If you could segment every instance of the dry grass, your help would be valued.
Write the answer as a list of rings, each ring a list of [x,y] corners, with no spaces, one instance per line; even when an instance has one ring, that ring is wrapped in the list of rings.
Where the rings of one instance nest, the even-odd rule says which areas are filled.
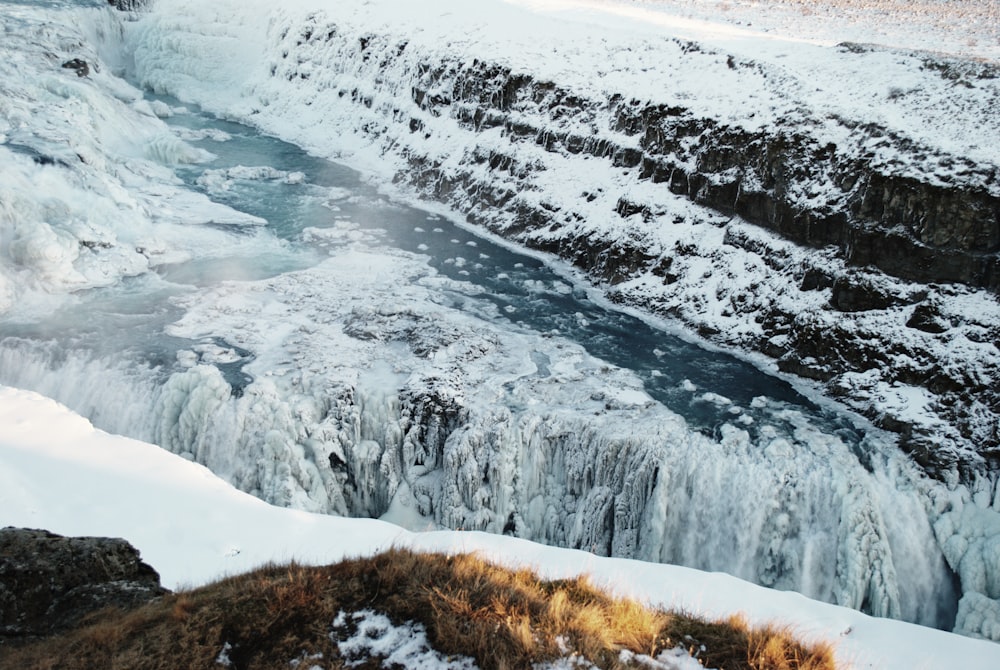
[[[834,670],[833,655],[829,645],[803,645],[788,629],[752,629],[739,617],[722,622],[709,622],[681,614],[653,610],[632,601],[611,598],[583,578],[544,582],[528,570],[510,571],[469,555],[451,556],[394,550],[380,555],[324,567],[272,566],[169,597],[129,613],[106,611],[92,618],[91,623],[69,634],[20,649],[7,649],[0,661],[0,670],[104,668],[117,669],[217,668],[220,651],[228,644],[228,657],[236,669],[291,667],[290,660],[313,656],[308,663],[330,668],[346,667],[332,633],[332,621],[340,611],[375,610],[396,622],[422,622],[432,645],[443,654],[472,656],[484,670],[524,668],[562,656],[567,648],[602,668],[641,667],[621,661],[620,650],[652,655],[679,645],[695,651],[708,668]],[[376,658],[359,667],[381,667]]]

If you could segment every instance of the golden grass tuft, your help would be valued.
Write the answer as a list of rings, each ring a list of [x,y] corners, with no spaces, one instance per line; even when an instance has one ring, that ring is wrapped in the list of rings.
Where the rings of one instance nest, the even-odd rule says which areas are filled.
[[[696,653],[706,666],[728,670],[834,670],[832,647],[802,644],[788,628],[752,628],[740,617],[713,623],[682,614],[651,609],[636,602],[609,597],[586,578],[544,581],[528,570],[508,570],[471,555],[442,555],[393,550],[379,555],[323,567],[269,566],[194,590],[174,594],[132,612],[107,611],[87,626],[37,644],[6,650],[0,659],[0,670],[110,668],[151,669],[220,667],[216,662],[223,647],[236,670],[287,667],[292,660],[310,656],[309,663],[329,668],[345,668],[331,623],[340,611],[375,610],[398,623],[417,622],[425,626],[430,643],[442,654],[471,656],[483,670],[515,670],[573,653],[601,668],[643,667],[621,659],[621,650],[650,655],[681,645]],[[379,667],[374,661],[361,667]]]

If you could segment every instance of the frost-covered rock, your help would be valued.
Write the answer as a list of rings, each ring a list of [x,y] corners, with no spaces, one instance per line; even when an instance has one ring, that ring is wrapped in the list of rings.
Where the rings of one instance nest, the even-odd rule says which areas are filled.
[[[108,4],[114,6],[117,10],[129,12],[132,11],[137,11],[146,8],[150,2],[150,0],[108,0]]]

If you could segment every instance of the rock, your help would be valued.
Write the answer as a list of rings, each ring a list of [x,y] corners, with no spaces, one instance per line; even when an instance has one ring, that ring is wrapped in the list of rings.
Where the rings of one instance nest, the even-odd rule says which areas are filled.
[[[927,302],[917,305],[908,321],[904,324],[908,327],[923,331],[928,333],[937,334],[943,333],[952,328],[952,324],[939,313],[939,309],[937,305],[931,302]]]
[[[873,283],[860,278],[846,277],[839,277],[833,282],[830,303],[832,307],[842,312],[854,312],[872,310],[882,310],[898,304],[897,298],[882,290]]]
[[[36,639],[64,631],[79,623],[89,614],[110,607],[129,610],[168,593],[161,585],[158,573],[141,559],[138,550],[122,539],[91,537],[66,538],[43,530],[9,528],[0,529],[0,645]]]
[[[88,76],[90,72],[90,68],[87,62],[79,58],[75,58],[63,63],[61,67],[68,69],[73,69],[76,73],[78,77],[83,77]]]
[[[805,291],[821,290],[833,286],[833,281],[829,274],[821,270],[814,268],[808,268],[804,274],[800,286],[800,290]]]
[[[108,0],[108,4],[113,6],[120,11],[137,11],[144,8],[149,0]]]

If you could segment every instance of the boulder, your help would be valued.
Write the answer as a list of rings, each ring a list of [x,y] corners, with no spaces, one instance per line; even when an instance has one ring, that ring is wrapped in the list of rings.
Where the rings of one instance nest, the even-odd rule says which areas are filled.
[[[62,68],[71,69],[75,71],[78,77],[83,77],[88,76],[90,72],[90,68],[87,62],[78,58],[74,58],[61,64]]]
[[[42,530],[8,528],[0,529],[0,645],[36,639],[64,631],[80,623],[87,615],[106,608],[131,609],[168,593],[161,585],[158,573],[140,559],[139,551],[123,539],[92,537],[65,537]]]
[[[108,0],[108,4],[113,6],[120,11],[137,11],[143,9],[147,4],[149,0]]]

